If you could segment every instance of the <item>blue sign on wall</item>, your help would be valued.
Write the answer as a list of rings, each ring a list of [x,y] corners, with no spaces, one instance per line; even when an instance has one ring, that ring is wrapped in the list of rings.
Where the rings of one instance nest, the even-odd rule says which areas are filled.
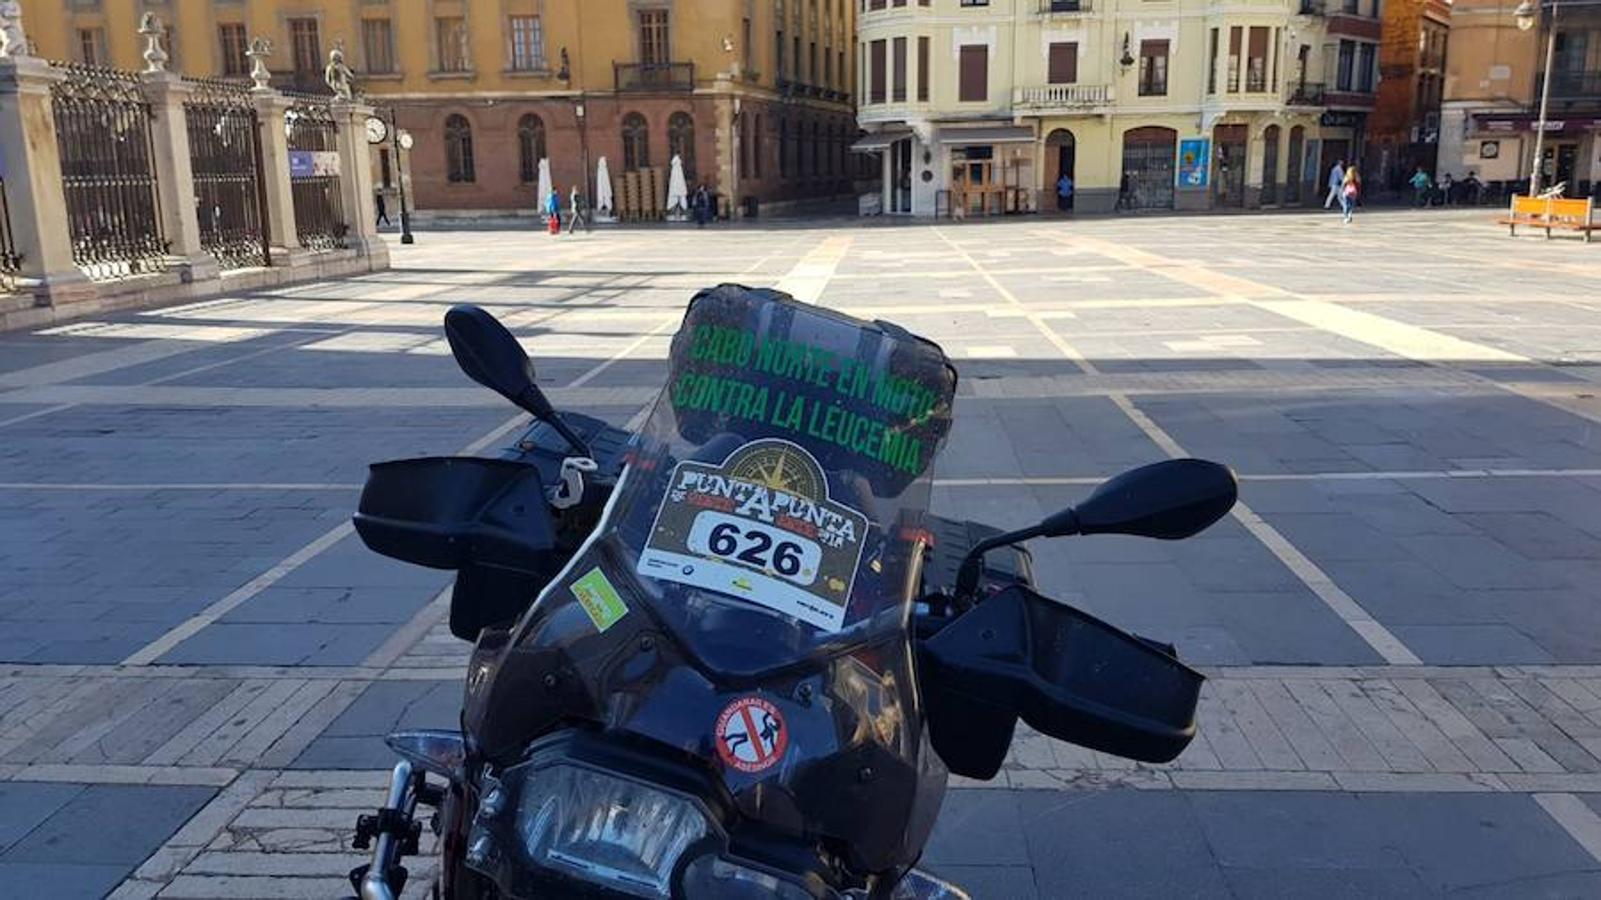
[[[1180,140],[1178,176],[1179,187],[1192,189],[1205,188],[1208,183],[1210,164],[1210,141],[1204,137]]]
[[[311,177],[314,173],[314,151],[303,151],[291,150],[288,152],[290,173],[290,177]]]

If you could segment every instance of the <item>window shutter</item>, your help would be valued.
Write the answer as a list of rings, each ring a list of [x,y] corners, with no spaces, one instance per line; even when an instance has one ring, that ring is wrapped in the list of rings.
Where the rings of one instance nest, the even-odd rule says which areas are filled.
[[[987,73],[988,51],[987,45],[964,45],[960,47],[959,66],[959,102],[983,102],[987,100]]]
[[[1049,44],[1048,80],[1050,84],[1071,84],[1077,82],[1077,42],[1058,42]]]

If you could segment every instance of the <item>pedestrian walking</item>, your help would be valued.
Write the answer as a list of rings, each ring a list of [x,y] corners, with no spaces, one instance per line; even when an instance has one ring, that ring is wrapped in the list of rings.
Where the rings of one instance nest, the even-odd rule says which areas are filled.
[[[1429,190],[1432,185],[1432,180],[1420,164],[1409,181],[1414,190],[1414,200],[1415,206],[1420,208],[1426,206]]]
[[[1062,211],[1072,210],[1073,205],[1074,183],[1069,174],[1062,173],[1056,185],[1057,197],[1057,208]]]
[[[576,184],[570,189],[569,204],[569,218],[566,234],[574,234],[581,225],[586,232],[591,230],[587,220],[584,205],[584,199]]]
[[[1456,200],[1456,187],[1454,179],[1451,173],[1445,172],[1437,178],[1436,185],[1441,206],[1455,205]]]
[[[1120,210],[1131,210],[1133,206],[1133,195],[1132,180],[1130,174],[1126,171],[1121,174],[1119,185],[1119,193],[1116,208]]]
[[[1356,165],[1352,164],[1344,168],[1340,193],[1340,200],[1344,224],[1351,224],[1354,210],[1359,199],[1361,187],[1361,181]]]
[[[560,234],[560,199],[554,185],[544,200],[543,210],[549,234]]]
[[[1327,180],[1328,192],[1324,205],[1327,210],[1341,198],[1345,181],[1345,164],[1343,159],[1336,161],[1329,171]]]
[[[383,191],[379,190],[375,192],[375,202],[376,216],[375,227],[389,225],[390,221],[387,215],[386,208],[386,199]]]
[[[705,184],[701,183],[696,188],[691,199],[691,206],[694,218],[698,227],[704,227],[710,218],[712,211],[712,198]]]

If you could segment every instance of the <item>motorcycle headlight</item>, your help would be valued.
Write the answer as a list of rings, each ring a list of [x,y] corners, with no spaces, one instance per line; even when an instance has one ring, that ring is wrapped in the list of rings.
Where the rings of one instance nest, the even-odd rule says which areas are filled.
[[[714,855],[707,855],[696,859],[686,867],[682,882],[683,896],[689,900],[813,900],[814,894],[803,886],[780,878],[772,874],[735,863]]]
[[[674,869],[685,850],[708,834],[709,824],[701,808],[689,798],[628,779],[574,765],[556,765],[531,772],[522,788],[515,826],[530,861],[636,897],[669,899]]]

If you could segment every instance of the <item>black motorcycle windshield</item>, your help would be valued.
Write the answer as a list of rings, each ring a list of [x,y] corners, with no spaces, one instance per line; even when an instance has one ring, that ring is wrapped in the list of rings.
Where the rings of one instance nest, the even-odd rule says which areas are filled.
[[[605,630],[641,610],[674,632],[711,669],[750,673],[795,661],[823,643],[870,640],[882,629],[904,629],[910,598],[913,524],[929,506],[931,465],[949,429],[956,375],[939,347],[891,325],[866,322],[804,304],[774,291],[724,286],[697,294],[671,344],[668,380],[634,446],[625,473],[597,530],[563,575],[550,583],[523,624],[521,640],[530,640],[533,620],[550,620],[555,605],[579,607],[591,629]]]

